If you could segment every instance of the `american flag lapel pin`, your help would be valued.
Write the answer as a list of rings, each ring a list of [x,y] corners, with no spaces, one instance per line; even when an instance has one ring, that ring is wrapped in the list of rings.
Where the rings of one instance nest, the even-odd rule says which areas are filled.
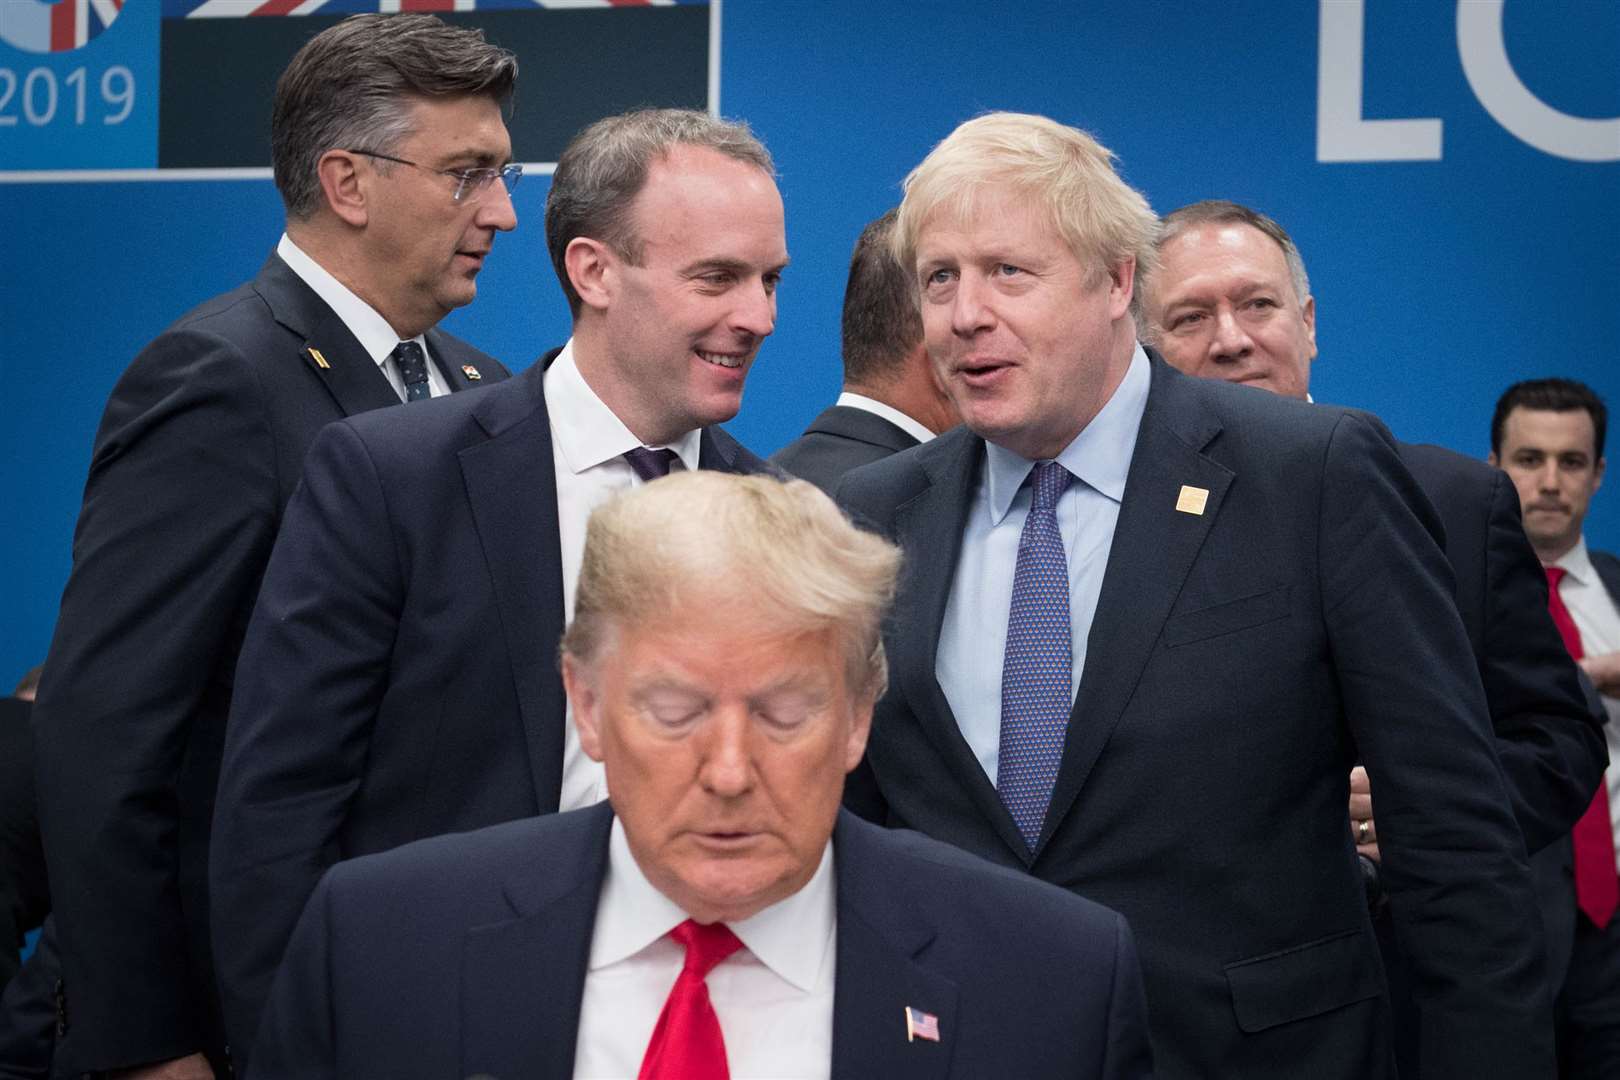
[[[940,1042],[939,1021],[936,1015],[908,1006],[904,1009],[908,1043],[920,1039],[935,1042]]]
[[[461,369],[466,377],[470,381],[477,381],[481,380],[481,374],[475,365],[465,364]]]

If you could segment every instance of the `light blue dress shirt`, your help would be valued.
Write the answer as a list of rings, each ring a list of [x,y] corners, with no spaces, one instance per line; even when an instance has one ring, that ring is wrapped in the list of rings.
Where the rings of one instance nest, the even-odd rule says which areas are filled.
[[[1018,545],[1032,497],[1025,481],[1036,462],[987,442],[985,464],[972,496],[936,655],[935,674],[964,737],[993,785],[998,773],[1002,670]],[[1086,657],[1088,635],[1098,602],[1127,477],[1149,389],[1150,373],[1148,358],[1138,344],[1122,382],[1100,412],[1056,458],[1076,479],[1059,499],[1056,514],[1068,561],[1073,642],[1072,690],[1077,692]]]

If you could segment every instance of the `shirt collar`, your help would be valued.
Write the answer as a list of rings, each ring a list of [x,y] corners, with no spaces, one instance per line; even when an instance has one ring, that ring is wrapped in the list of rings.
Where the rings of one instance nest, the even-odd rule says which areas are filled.
[[[591,388],[577,367],[570,339],[545,373],[545,391],[555,450],[572,473],[576,474],[619,457],[629,450],[642,445],[636,437]],[[701,429],[693,429],[667,445],[677,456],[688,471],[699,468]]]
[[[277,254],[300,279],[304,281],[339,318],[355,337],[372,361],[381,367],[401,340],[385,318],[355,294],[300,248],[284,232],[277,246]],[[410,339],[427,349],[424,336],[420,334]]]
[[[1567,578],[1571,579],[1578,584],[1590,584],[1597,579],[1595,569],[1591,562],[1583,533],[1576,545],[1552,563],[1546,565],[1556,566],[1565,570]]]
[[[815,989],[835,923],[836,892],[830,840],[814,875],[803,888],[743,921],[728,925],[753,956],[782,979],[807,993]],[[630,850],[621,821],[615,817],[611,831],[608,869],[599,900],[588,968],[594,971],[629,958],[664,937],[689,916],[648,881]]]
[[[882,401],[844,390],[836,401],[837,405],[859,409],[873,414],[894,424],[921,443],[927,442],[935,437],[934,433],[921,423],[902,411]]]
[[[1124,378],[1100,411],[1056,458],[1072,475],[1115,502],[1121,502],[1151,380],[1147,356],[1138,343]],[[1024,480],[1036,463],[998,445],[986,442],[989,488],[989,502],[992,524],[999,524],[1006,516]]]

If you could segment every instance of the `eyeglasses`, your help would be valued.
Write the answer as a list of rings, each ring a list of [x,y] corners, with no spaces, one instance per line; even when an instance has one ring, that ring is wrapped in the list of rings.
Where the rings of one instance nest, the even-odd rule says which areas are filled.
[[[458,183],[451,197],[456,202],[476,200],[499,177],[509,194],[522,176],[524,166],[516,163],[508,164],[499,168],[475,168],[459,170],[434,169],[408,160],[373,151],[352,149],[347,152],[406,165],[455,179]]]

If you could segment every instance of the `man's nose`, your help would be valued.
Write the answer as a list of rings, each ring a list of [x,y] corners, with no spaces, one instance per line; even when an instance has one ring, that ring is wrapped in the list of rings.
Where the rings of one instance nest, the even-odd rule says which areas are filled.
[[[1213,315],[1214,329],[1210,345],[1211,358],[1218,362],[1234,362],[1248,356],[1253,350],[1253,342],[1233,311],[1227,309],[1218,311]]]

